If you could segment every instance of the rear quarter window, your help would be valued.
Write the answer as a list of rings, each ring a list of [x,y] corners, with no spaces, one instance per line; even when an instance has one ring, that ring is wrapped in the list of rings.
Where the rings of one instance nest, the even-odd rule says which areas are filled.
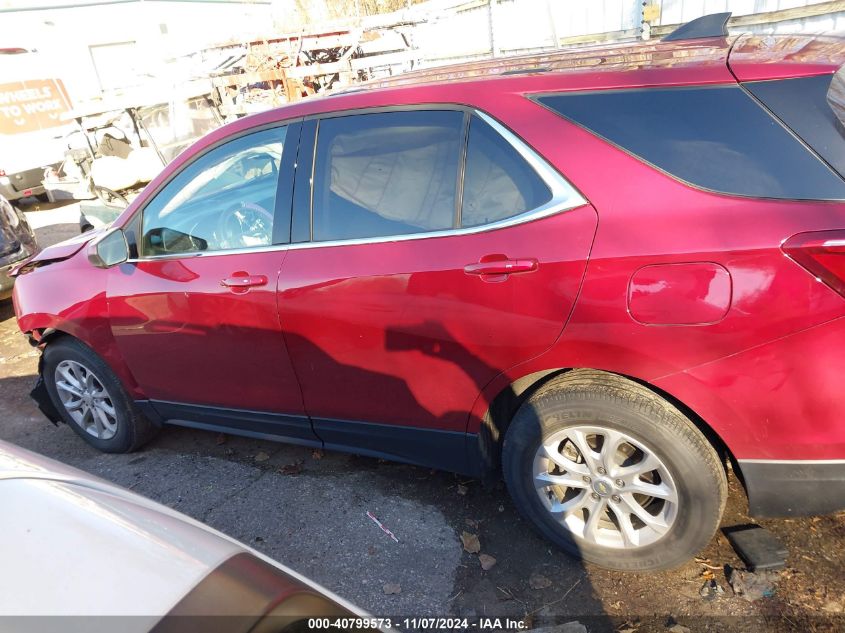
[[[541,104],[668,174],[693,186],[720,193],[765,198],[794,199],[845,199],[845,182],[798,139],[738,85],[688,88],[655,88],[542,95],[534,98]]]
[[[461,226],[469,227],[482,225],[516,216],[546,204],[553,196],[548,186],[511,144],[488,124],[477,116],[473,116],[469,128],[463,190]]]
[[[748,90],[799,136],[841,175],[845,175],[845,129],[836,114],[837,104],[842,104],[845,97],[845,76],[841,69],[835,76],[831,74],[780,80],[749,82],[742,84]],[[843,106],[839,105],[840,113]]]

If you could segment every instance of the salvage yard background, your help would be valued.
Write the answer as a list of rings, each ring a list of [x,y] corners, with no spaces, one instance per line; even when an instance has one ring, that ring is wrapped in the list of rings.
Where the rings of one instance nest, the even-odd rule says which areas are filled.
[[[409,69],[484,57],[546,51],[565,46],[658,37],[680,24],[710,12],[733,11],[733,31],[774,32],[825,32],[845,29],[845,1],[811,0],[222,0],[0,0],[0,15],[5,45],[37,50],[46,76],[61,78],[74,105],[109,98],[143,88],[175,86],[194,79],[203,79],[211,90],[225,84],[218,79],[240,75],[241,83],[229,84],[239,92],[238,105],[254,103],[259,92],[262,107],[271,106],[322,87],[323,83],[346,84],[362,78],[398,73]],[[284,69],[297,86],[274,80],[270,87],[266,73]]]

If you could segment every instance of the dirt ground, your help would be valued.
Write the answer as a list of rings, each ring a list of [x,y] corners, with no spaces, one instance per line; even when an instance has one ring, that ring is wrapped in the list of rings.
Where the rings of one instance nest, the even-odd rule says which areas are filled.
[[[727,568],[744,568],[722,533],[718,533],[699,558],[674,571],[648,574],[614,573],[575,561],[536,535],[518,515],[501,484],[487,488],[451,474],[364,458],[180,428],[167,428],[138,454],[99,455],[66,427],[53,427],[37,410],[27,394],[35,380],[37,354],[18,332],[10,302],[0,302],[0,437],[110,480],[208,523],[305,574],[378,616],[460,615],[523,618],[532,627],[557,626],[559,631],[606,631],[761,630],[845,630],[845,515],[759,522],[789,546],[788,568],[778,573],[771,595],[751,602],[733,593],[724,573]],[[749,523],[742,486],[732,477],[723,527]],[[51,243],[78,230],[72,223],[56,224],[43,215],[36,218],[41,243]],[[460,538],[464,532],[479,536],[482,553],[496,558],[493,567],[483,570],[478,555],[464,551]],[[370,510],[400,539],[396,544],[366,517]],[[704,599],[699,590],[711,577],[723,592]],[[398,593],[387,593],[384,585],[398,585]]]

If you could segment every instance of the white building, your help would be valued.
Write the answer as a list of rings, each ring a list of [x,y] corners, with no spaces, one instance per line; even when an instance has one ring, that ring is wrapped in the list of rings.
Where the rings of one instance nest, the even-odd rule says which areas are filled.
[[[166,83],[178,83],[184,79],[185,69],[172,61],[180,56],[214,44],[268,35],[273,29],[272,0],[0,0],[0,32],[3,38],[0,47],[19,47],[38,50],[43,75],[62,79],[73,103],[83,101],[104,93],[145,84],[153,77]],[[0,84],[4,81],[0,68]]]
[[[261,40],[300,30],[305,10],[312,29],[332,28],[323,22],[328,13],[320,0],[0,0],[0,47],[20,47],[38,50],[44,76],[62,79],[72,102],[77,103],[125,89],[154,83],[160,86],[177,85],[207,69],[189,67],[199,59],[185,55],[219,44]],[[733,31],[774,32],[845,32],[845,12],[841,1],[817,0],[432,0],[410,4],[399,15],[408,20],[402,28],[425,66],[494,55],[505,55],[601,41],[639,38],[650,28],[657,37],[668,27],[709,13],[732,11],[738,25]],[[347,18],[347,26],[359,21],[354,13]],[[652,17],[644,20],[644,5]],[[0,85],[4,82],[0,65]]]

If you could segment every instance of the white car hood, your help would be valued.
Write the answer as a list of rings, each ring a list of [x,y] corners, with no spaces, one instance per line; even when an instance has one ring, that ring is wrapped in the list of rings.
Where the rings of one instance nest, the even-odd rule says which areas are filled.
[[[0,579],[0,615],[116,615],[149,616],[121,621],[132,630],[146,631],[216,566],[244,549],[178,513],[78,470],[0,441],[0,558],[4,567]]]
[[[225,560],[242,550],[233,544],[160,512],[92,488],[54,480],[21,478],[0,480],[0,507],[3,515],[0,554],[4,570],[0,577],[0,613],[7,615],[26,615],[147,616],[151,618],[127,618],[124,623],[132,629],[146,631],[213,569]]]
[[[0,440],[0,616],[88,616],[55,620],[34,617],[21,621],[24,630],[46,630],[36,624],[61,622],[63,633],[79,630],[88,633],[114,630],[116,620],[95,617],[108,615],[123,616],[116,627],[125,632],[148,631],[202,581],[232,558],[246,554],[281,571],[284,576],[322,595],[350,613],[365,613],[304,576],[200,522],[125,489],[9,443]],[[250,607],[236,603],[227,615],[251,614]],[[201,607],[201,614],[215,611],[212,605]]]

